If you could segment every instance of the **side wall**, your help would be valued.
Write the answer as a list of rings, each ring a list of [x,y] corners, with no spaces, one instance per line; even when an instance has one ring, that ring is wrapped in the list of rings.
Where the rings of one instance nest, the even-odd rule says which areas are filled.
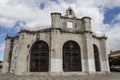
[[[10,40],[6,40],[5,49],[4,58],[2,70],[2,73],[4,73],[8,72],[9,64],[8,60],[10,48]]]
[[[13,46],[11,59],[10,66],[10,71],[8,72],[13,73],[15,72],[16,65],[16,61],[18,56],[17,57],[19,50],[19,42],[18,38],[20,37],[15,37],[17,38],[14,38]]]
[[[108,57],[106,51],[106,39],[102,38],[104,39],[98,39],[93,37],[93,44],[94,44],[98,47],[99,51],[100,59],[100,64],[101,70],[102,72],[106,72],[109,73],[110,72],[109,68]]]
[[[99,39],[92,37],[92,34],[90,33],[78,34],[72,33],[68,33],[60,32],[60,30],[56,29],[52,29],[51,32],[45,32],[39,33],[39,40],[43,40],[44,41],[48,44],[49,48],[49,71],[51,74],[54,73],[59,72],[57,73],[64,72],[63,69],[63,47],[64,43],[71,40],[77,42],[79,44],[81,52],[81,58],[82,68],[82,72],[86,72],[90,73],[91,72],[95,72],[94,54],[93,51],[93,44],[94,44],[98,47],[100,55],[100,58],[101,70],[105,72],[109,72],[108,60],[107,57],[106,52],[105,39]],[[29,74],[32,72],[29,72],[30,66],[30,53],[31,47],[38,39],[36,41],[37,33],[30,33],[22,32],[24,33],[20,33],[19,42],[19,49],[16,62],[15,74],[18,75]]]
[[[4,59],[3,64],[2,73],[6,73],[9,72],[10,69],[11,59],[12,54],[13,42],[11,42],[11,40],[14,41],[12,39],[8,38],[6,38],[5,51],[4,55]]]
[[[18,54],[19,52],[16,66],[15,74],[17,75],[21,75],[29,73],[29,71],[30,65],[29,67],[30,63],[30,55],[31,51],[30,53],[31,47],[36,41],[37,40],[38,40],[37,38],[36,40],[37,34],[38,33],[32,33],[22,32],[21,34],[20,32],[19,43],[19,50]],[[44,33],[37,32],[39,33],[39,40],[41,40],[45,41],[48,45],[50,48],[50,33],[48,32],[42,32]]]

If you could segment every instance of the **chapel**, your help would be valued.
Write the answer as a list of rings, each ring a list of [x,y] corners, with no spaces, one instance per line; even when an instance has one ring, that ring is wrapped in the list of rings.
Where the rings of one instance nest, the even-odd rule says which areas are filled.
[[[19,31],[18,35],[14,36],[8,36],[6,37],[6,41],[4,57],[2,72],[5,73],[13,73],[16,75],[25,75],[40,74],[40,75],[44,74],[53,75],[77,75],[88,74],[105,73],[109,73],[109,67],[107,55],[106,50],[106,41],[107,37],[105,35],[101,36],[99,36],[92,32],[91,19],[91,18],[86,16],[81,18],[77,18],[73,9],[69,7],[66,11],[65,15],[63,16],[62,17],[61,13],[54,12],[56,13],[51,13],[51,26],[50,28],[34,30],[22,29]]]

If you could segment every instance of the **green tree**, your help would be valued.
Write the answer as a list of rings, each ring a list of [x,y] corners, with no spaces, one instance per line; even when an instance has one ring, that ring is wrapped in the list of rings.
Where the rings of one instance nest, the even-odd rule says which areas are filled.
[[[116,56],[112,57],[109,57],[109,62],[110,66],[115,65],[116,66],[120,66],[120,56]]]

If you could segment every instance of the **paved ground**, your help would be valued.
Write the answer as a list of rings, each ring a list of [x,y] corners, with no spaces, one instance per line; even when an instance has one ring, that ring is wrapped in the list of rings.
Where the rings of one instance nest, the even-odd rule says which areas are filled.
[[[98,75],[92,75],[78,76],[55,76],[57,77],[53,76],[55,77],[51,76],[36,76],[38,75],[34,76],[16,76],[12,74],[4,74],[0,73],[0,80],[120,80],[120,72],[116,73],[115,71],[114,73],[112,73],[108,75],[102,75],[104,74]]]

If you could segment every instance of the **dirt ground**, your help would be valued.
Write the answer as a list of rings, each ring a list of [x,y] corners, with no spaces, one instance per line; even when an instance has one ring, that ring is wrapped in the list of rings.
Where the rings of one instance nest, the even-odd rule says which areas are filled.
[[[84,75],[78,76],[40,76],[36,75],[32,76],[34,75],[30,76],[16,76],[13,74],[4,74],[0,73],[0,80],[120,80],[120,72],[113,72],[109,74],[104,75],[106,74],[92,75],[86,75],[82,76]]]

